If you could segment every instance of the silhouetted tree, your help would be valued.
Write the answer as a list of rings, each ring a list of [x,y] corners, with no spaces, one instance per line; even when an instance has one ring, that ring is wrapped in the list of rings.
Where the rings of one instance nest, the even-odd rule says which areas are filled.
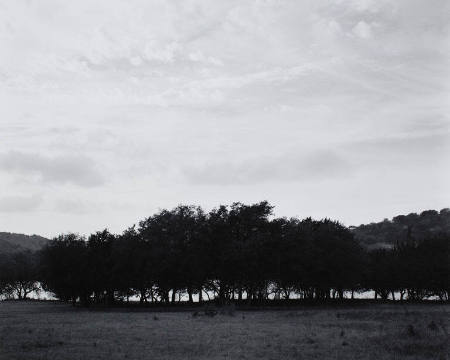
[[[84,304],[88,304],[89,299],[93,291],[89,277],[87,244],[84,238],[76,234],[71,233],[58,236],[45,246],[41,252],[41,273],[44,289],[51,292],[58,298],[62,300],[76,302],[79,298]]]
[[[397,289],[398,285],[395,278],[394,260],[395,250],[385,249],[377,249],[369,252],[368,256],[367,273],[366,271],[365,285],[366,289],[372,289],[375,293],[375,299],[379,297],[384,300],[387,300],[389,295]]]
[[[112,273],[114,281],[114,287],[118,292],[120,297],[129,300],[130,296],[138,295],[142,303],[146,301],[151,294],[151,290],[153,286],[154,276],[151,270],[151,256],[149,243],[143,240],[134,227],[124,230],[123,234],[117,237],[114,243],[111,256],[112,256],[113,268]]]
[[[0,260],[0,284],[3,293],[9,296],[15,297],[20,300],[22,299],[26,299],[28,295],[34,291],[39,291],[38,279],[37,260],[36,254],[30,251],[23,251],[2,256]]]
[[[90,235],[87,244],[87,262],[86,269],[89,273],[89,287],[94,293],[94,300],[97,302],[103,302],[110,303],[114,302],[114,289],[115,291],[113,280],[113,262],[112,253],[115,236],[106,229]]]

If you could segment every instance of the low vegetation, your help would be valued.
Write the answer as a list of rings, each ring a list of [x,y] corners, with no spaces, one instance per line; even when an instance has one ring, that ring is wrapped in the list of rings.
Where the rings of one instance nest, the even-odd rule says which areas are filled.
[[[292,309],[283,311],[245,311],[219,312],[213,316],[188,312],[164,312],[90,311],[58,303],[9,301],[0,303],[0,359],[32,360],[37,359],[57,360],[94,359],[236,359],[377,359],[389,360],[414,359],[448,359],[449,329],[449,306],[432,304],[422,305],[382,305],[342,307],[312,307]]]

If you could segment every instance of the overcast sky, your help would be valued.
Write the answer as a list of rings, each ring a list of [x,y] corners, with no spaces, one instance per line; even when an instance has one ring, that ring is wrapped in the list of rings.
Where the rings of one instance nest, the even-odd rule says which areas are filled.
[[[0,0],[0,230],[54,236],[61,232],[74,231],[84,234],[107,227],[116,233],[159,210],[184,203],[201,205],[208,210],[221,203],[271,201],[278,216],[331,217],[352,226],[400,214],[450,206],[450,70],[449,1],[443,0],[226,1],[122,1],[116,0],[94,1]]]

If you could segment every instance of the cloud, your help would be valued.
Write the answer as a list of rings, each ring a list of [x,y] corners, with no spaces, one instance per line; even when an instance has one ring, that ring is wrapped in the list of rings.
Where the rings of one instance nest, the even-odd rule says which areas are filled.
[[[448,157],[446,150],[450,147],[450,132],[448,131],[436,132],[427,134],[415,135],[406,134],[402,136],[396,135],[388,137],[370,139],[366,140],[356,141],[348,144],[348,147],[358,152],[365,151],[377,151],[379,154],[388,155],[400,154],[405,157],[416,156],[421,155],[426,157],[431,155],[433,157],[440,152],[444,156],[435,158],[438,160]]]
[[[84,187],[91,187],[101,185],[105,182],[104,178],[93,161],[89,158],[82,156],[77,156],[71,155],[50,157],[38,154],[11,151],[7,153],[0,154],[0,170],[9,173],[24,176],[35,176],[41,181],[45,183],[68,184],[72,184]]]
[[[394,70],[394,75],[411,76],[424,68],[423,59],[430,68],[437,68],[443,57],[446,27],[445,11],[436,11],[446,3],[439,0],[433,8],[415,0],[393,2],[380,0],[322,1],[270,1],[213,3],[195,0],[184,2],[136,1],[125,2],[115,1],[78,1],[74,4],[63,5],[53,1],[43,1],[38,4],[18,0],[11,4],[5,4],[0,15],[0,46],[6,53],[0,59],[0,72],[8,94],[11,88],[20,93],[29,92],[53,101],[94,102],[98,105],[137,104],[166,107],[207,107],[212,104],[226,107],[241,106],[251,94],[238,94],[242,102],[235,101],[233,88],[249,87],[260,81],[276,83],[283,79],[298,79],[298,84],[285,84],[283,89],[292,87],[305,88],[313,87],[323,76],[323,71],[316,71],[306,80],[297,71],[304,71],[305,64],[320,64],[324,72],[342,74],[341,82],[345,85],[344,76],[350,77],[361,62],[373,61],[384,71]],[[401,82],[400,77],[391,77],[380,84],[381,88],[392,89],[390,82]],[[380,82],[377,74],[368,76],[367,83]],[[411,57],[420,66],[408,67]],[[260,96],[256,99],[263,103],[271,100]],[[359,39],[372,39],[364,46]],[[359,89],[355,86],[351,89],[357,97]],[[422,84],[409,84],[408,90]]]
[[[405,176],[410,176],[417,171],[430,175],[431,178],[441,179],[443,183],[449,179],[450,173],[447,169],[450,162],[450,132],[444,132],[442,133],[432,133],[424,135],[408,135],[387,137],[356,141],[345,145],[342,150],[347,153],[347,158],[359,168],[364,168],[363,172],[375,172],[382,173],[387,170],[396,172],[403,172]]]
[[[448,96],[449,85],[448,0],[433,0],[433,6],[422,0],[278,0],[248,1],[82,0],[69,2],[17,0],[0,2],[0,187],[10,194],[28,194],[45,190],[44,183],[77,185],[52,187],[45,195],[46,212],[33,213],[26,225],[20,216],[3,214],[3,221],[20,230],[24,226],[63,230],[75,226],[67,212],[84,214],[86,222],[77,222],[77,227],[96,226],[108,217],[119,227],[151,206],[168,206],[188,197],[211,205],[216,196],[256,200],[274,195],[274,203],[285,204],[284,213],[303,211],[312,206],[328,208],[335,199],[337,215],[361,218],[352,201],[370,191],[373,201],[359,204],[374,211],[387,208],[386,195],[409,204],[416,199],[429,209],[427,198],[445,199],[440,188],[430,187],[429,192],[406,194],[404,184],[419,188],[430,179],[441,179],[449,167],[439,138],[413,142],[410,137],[444,131],[450,115]],[[130,201],[130,207],[109,205],[121,201]],[[218,191],[209,185],[230,185]],[[105,202],[104,208],[93,206]]]
[[[202,165],[188,167],[184,169],[184,174],[188,181],[194,184],[221,185],[234,185],[241,184],[245,185],[252,184],[252,185],[269,182],[298,182],[331,180],[340,177],[347,176],[353,172],[352,166],[338,154],[329,150],[320,150],[306,154],[290,154],[278,156],[270,156],[244,160],[239,162],[232,162],[212,161]]]
[[[8,213],[11,212],[30,212],[35,210],[39,208],[43,201],[42,197],[38,195],[25,196],[21,196],[17,195],[18,196],[7,196],[0,198],[0,212]]]
[[[372,26],[363,21],[359,21],[353,28],[352,31],[354,34],[360,38],[364,39],[368,39],[372,37]]]
[[[83,214],[89,212],[89,210],[92,210],[92,206],[90,206],[84,202],[78,199],[60,199],[56,201],[54,208],[58,213],[71,214],[76,214],[74,215]]]

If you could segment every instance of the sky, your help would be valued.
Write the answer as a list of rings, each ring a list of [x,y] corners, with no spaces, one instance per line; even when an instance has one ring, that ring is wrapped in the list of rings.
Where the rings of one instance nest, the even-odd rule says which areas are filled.
[[[266,199],[275,206],[275,216],[330,217],[350,226],[368,223],[401,214],[450,207],[450,21],[450,2],[443,0],[362,0],[248,1],[190,0],[176,1],[102,0],[98,1],[0,0],[0,230],[52,237],[70,231],[86,234],[106,228],[117,233],[164,208],[171,208],[181,203],[199,205],[207,210],[237,201],[251,204]]]

